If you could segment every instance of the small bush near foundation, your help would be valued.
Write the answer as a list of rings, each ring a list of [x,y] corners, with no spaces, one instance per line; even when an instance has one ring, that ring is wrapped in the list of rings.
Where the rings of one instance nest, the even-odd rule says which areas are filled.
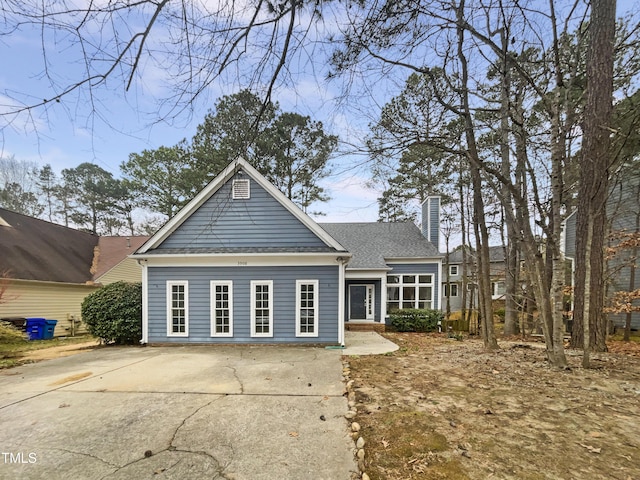
[[[444,317],[443,313],[437,310],[423,309],[402,309],[390,314],[391,324],[398,332],[428,332],[437,330],[438,323],[443,321]]]
[[[82,305],[82,319],[86,323],[89,333],[99,338],[105,343],[128,344],[135,344],[141,339],[142,329],[142,292],[141,283],[128,283],[123,281],[110,284],[92,293],[85,298]]]

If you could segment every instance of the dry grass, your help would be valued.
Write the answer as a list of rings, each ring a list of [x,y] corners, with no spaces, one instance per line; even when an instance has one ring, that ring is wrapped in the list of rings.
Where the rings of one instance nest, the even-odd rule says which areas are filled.
[[[94,340],[93,336],[87,335],[72,337],[58,337],[47,340],[40,340],[32,341],[16,339],[15,341],[5,341],[0,343],[0,369],[12,367],[35,361],[26,357],[36,351],[50,349],[53,347],[61,347],[74,345],[82,343],[86,343]]]
[[[640,434],[636,420],[640,415],[640,357],[640,343],[619,346],[619,342],[611,342],[612,353],[594,355],[594,370],[580,369],[580,352],[567,351],[572,370],[560,371],[550,367],[544,359],[544,349],[541,343],[502,342],[500,351],[492,353],[483,352],[481,341],[466,339],[460,343],[440,335],[390,333],[385,335],[402,348],[392,354],[348,359],[355,390],[358,413],[356,420],[362,427],[366,453],[367,472],[371,479],[471,479],[502,478],[527,479],[640,479],[640,465],[637,461],[640,444]]]

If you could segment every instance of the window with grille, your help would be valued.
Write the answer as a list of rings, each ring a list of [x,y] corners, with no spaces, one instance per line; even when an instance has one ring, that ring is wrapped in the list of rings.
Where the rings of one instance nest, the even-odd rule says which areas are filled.
[[[251,336],[256,337],[273,337],[273,281],[251,281]]]
[[[387,275],[387,313],[391,313],[399,309],[429,309],[433,308],[433,275],[429,274],[407,274],[403,275]]]
[[[216,336],[229,337],[233,336],[233,293],[231,281],[211,281],[211,336]]]
[[[319,284],[318,280],[296,280],[296,301],[297,305],[296,314],[296,335],[301,336],[318,337],[318,296]]]
[[[167,283],[167,336],[188,336],[188,282],[184,281],[171,281]]]

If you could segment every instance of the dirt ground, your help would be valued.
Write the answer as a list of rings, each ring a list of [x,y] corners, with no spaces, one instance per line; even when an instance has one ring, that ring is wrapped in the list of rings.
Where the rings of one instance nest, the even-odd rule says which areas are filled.
[[[347,358],[354,383],[358,413],[357,418],[364,440],[366,472],[371,479],[603,479],[632,480],[640,477],[640,344],[611,343],[610,353],[594,355],[591,370],[581,368],[581,352],[566,350],[571,369],[561,371],[546,364],[543,343],[500,342],[500,351],[485,353],[479,340],[456,341],[439,335],[387,333],[387,337],[400,346],[400,350],[388,355]]]
[[[30,362],[53,359],[76,354],[87,349],[97,348],[99,345],[99,341],[94,339],[85,342],[74,344],[60,346],[56,346],[38,350],[34,350],[26,352],[21,356],[21,360]]]

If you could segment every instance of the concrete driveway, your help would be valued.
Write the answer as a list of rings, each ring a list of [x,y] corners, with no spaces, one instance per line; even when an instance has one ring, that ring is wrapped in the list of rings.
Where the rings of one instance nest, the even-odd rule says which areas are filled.
[[[0,372],[0,479],[218,479],[315,479],[348,480],[357,469],[353,459],[353,442],[349,436],[344,415],[347,410],[339,351],[320,348],[259,346],[225,347],[110,347]]]

